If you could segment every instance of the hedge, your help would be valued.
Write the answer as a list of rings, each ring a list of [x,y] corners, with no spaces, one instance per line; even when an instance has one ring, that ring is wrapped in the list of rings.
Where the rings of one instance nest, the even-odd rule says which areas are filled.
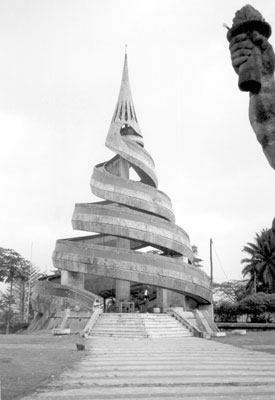
[[[236,322],[239,315],[247,314],[252,322],[270,321],[274,319],[275,311],[275,293],[271,294],[260,292],[259,293],[247,296],[239,302],[233,303],[228,301],[224,301],[217,305],[214,310],[216,315],[221,322]]]

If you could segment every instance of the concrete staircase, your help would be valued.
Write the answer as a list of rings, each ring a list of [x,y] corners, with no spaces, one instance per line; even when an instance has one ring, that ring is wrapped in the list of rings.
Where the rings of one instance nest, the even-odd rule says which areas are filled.
[[[106,313],[101,315],[100,315],[94,327],[90,332],[90,337],[106,337],[129,338],[133,338],[180,337],[192,336],[192,333],[173,317],[165,314],[137,314],[121,313],[123,314],[115,313]]]
[[[158,338],[159,337],[180,337],[193,336],[191,332],[182,324],[172,316],[165,314],[142,314],[143,321],[148,337]]]
[[[118,337],[94,337],[87,340],[86,357],[72,368],[65,371],[56,379],[49,380],[34,393],[24,398],[24,400],[151,400],[171,400],[175,399],[192,400],[275,400],[275,359],[274,355],[248,350],[194,337],[172,338],[141,338],[137,339]]]
[[[135,338],[146,338],[147,334],[144,326],[142,318],[140,318],[139,314],[108,313],[105,313],[100,315],[94,327],[90,332],[89,336],[110,337]]]

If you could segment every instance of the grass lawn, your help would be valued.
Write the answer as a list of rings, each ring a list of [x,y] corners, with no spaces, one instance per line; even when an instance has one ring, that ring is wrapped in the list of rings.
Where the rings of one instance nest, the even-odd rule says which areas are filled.
[[[51,334],[35,334],[31,335],[17,334],[0,335],[0,376],[2,388],[2,395],[1,400],[8,400],[20,398],[34,390],[48,380],[58,375],[64,370],[70,367],[82,358],[85,357],[86,351],[76,351],[76,342],[80,342],[79,336],[54,336]]]
[[[240,347],[246,348],[250,350],[260,351],[265,352],[271,354],[275,354],[275,330],[270,330],[266,331],[247,331],[247,335],[239,335],[227,333],[227,336],[218,338],[214,338],[211,340],[215,340],[221,343],[224,343]]]

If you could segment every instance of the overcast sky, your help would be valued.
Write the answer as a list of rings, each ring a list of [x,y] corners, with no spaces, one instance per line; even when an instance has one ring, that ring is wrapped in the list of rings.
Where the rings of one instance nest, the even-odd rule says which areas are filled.
[[[104,145],[120,87],[124,54],[124,44],[128,45],[129,74],[135,108],[144,139],[145,146],[155,161],[160,190],[164,191],[171,198],[176,216],[176,223],[189,233],[192,244],[197,245],[207,273],[209,272],[209,241],[212,236],[219,259],[214,254],[214,277],[216,281],[241,278],[241,259],[246,255],[240,250],[263,228],[270,227],[275,214],[274,170],[269,166],[256,139],[248,120],[248,94],[238,91],[237,76],[232,70],[224,22],[231,26],[235,11],[245,5],[243,1],[199,0],[195,1],[174,0],[0,0],[0,123],[1,139],[0,176],[1,187],[0,206],[0,246],[14,249],[39,266],[42,271],[53,270],[51,258],[56,239],[86,234],[72,230],[71,221],[75,203],[98,201],[90,192],[89,181],[95,164],[110,159],[114,155]],[[273,0],[260,0],[252,3],[275,29],[275,9]],[[275,47],[275,35],[269,40]]]

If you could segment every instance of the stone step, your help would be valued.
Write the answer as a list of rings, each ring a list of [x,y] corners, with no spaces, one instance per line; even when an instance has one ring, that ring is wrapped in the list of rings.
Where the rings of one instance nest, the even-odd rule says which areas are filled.
[[[167,385],[173,380],[175,386],[180,384],[182,381],[182,372],[181,374],[167,375],[165,377],[160,374],[158,376],[145,374],[138,376],[117,376],[115,374],[111,377],[93,377],[90,373],[90,377],[81,377],[82,387],[89,387],[91,388],[103,386],[102,387],[122,386],[129,385],[127,386],[142,385]],[[215,374],[215,376],[206,372],[204,375],[196,373],[190,374],[186,374],[185,379],[188,378],[189,383],[198,384],[214,384],[220,381],[221,377],[222,377],[224,384],[230,384],[233,379],[236,384],[246,383],[248,376],[253,379],[258,377],[256,373],[243,375],[231,373],[232,374]],[[260,379],[262,384],[274,384],[274,374],[271,370],[268,375],[262,376],[258,376]],[[73,387],[79,382],[72,377],[70,379],[66,377],[63,381],[67,388]]]
[[[154,338],[142,339],[107,337],[99,337],[95,336],[86,341],[87,347],[86,357],[71,369],[63,372],[57,379],[51,380],[42,385],[38,391],[21,400],[142,400],[164,400],[168,399],[197,400],[275,400],[275,355],[252,351],[194,337],[178,338]]]
[[[117,331],[112,330],[106,331],[108,330],[102,330],[98,329],[96,330],[92,330],[91,334],[92,333],[98,334],[101,333],[111,334],[116,334],[120,335],[127,334],[132,335],[130,334],[142,335],[147,336],[147,335],[146,331],[140,331],[142,330],[134,331],[129,330]]]
[[[102,329],[102,328],[98,326],[91,331],[94,332],[98,332],[115,333],[146,333],[145,329],[111,329]]]
[[[92,337],[96,337],[100,336],[105,337],[129,338],[150,337],[187,337],[193,335],[182,324],[171,316],[166,314],[143,314],[108,313],[104,314],[101,314],[96,324],[90,334]]]
[[[158,330],[162,331],[179,330],[183,330],[187,331],[189,330],[181,326],[176,325],[178,326],[171,325],[173,326],[167,325],[163,326],[159,324],[160,325],[127,325],[123,326],[119,325],[96,324],[94,328],[95,329],[99,328],[103,330],[111,330],[115,328],[117,330],[133,330],[148,329],[158,331]]]
[[[163,323],[162,321],[159,321],[155,323],[148,323],[146,320],[142,325],[146,327],[153,327],[151,328],[157,327],[170,328],[168,327],[180,328],[187,329],[186,327],[179,323],[176,323],[175,325],[174,321],[171,321],[171,323],[166,323],[168,322]]]
[[[123,334],[107,333],[91,333],[90,336],[93,337],[115,337],[132,338],[145,338],[149,336],[146,334]]]
[[[149,325],[147,324],[136,325],[126,324],[125,325],[119,324],[103,324],[99,323],[101,324],[96,324],[95,329],[98,325],[99,326],[103,329],[129,329],[147,329],[158,330],[156,329],[164,330],[177,329],[184,330],[188,330],[188,329],[180,325],[176,325],[172,324],[171,325],[165,324],[166,325],[160,324]]]
[[[185,371],[185,375],[194,376],[200,370],[202,376],[209,375],[214,373],[218,376],[225,375],[232,375],[232,371],[229,370],[227,366],[217,369],[215,366],[202,368],[198,365],[194,366],[197,368],[191,367],[187,372],[184,366],[176,366],[174,370],[170,365],[167,368],[165,364],[153,369],[147,366],[146,365],[144,371],[143,368],[127,367],[123,368],[123,366],[118,364],[119,368],[118,369],[109,367],[108,366],[102,367],[93,364],[81,369],[81,372],[76,372],[74,375],[74,379],[87,378],[92,375],[95,378],[104,378],[105,376],[111,378],[115,376],[118,377],[142,377],[146,375],[148,377],[154,377],[152,376],[160,377],[164,375],[169,376],[182,376],[182,372]],[[266,376],[267,373],[270,374],[270,370],[264,371],[259,371],[256,369],[251,369],[247,368],[244,370],[242,365],[240,368],[234,368],[235,375],[250,376],[256,375],[259,376]],[[61,374],[65,378],[71,376],[71,372]]]
[[[144,325],[144,321],[140,320],[135,321],[131,321],[123,320],[124,321],[118,320],[100,320],[100,319],[96,322],[104,325],[111,325],[109,326],[118,325],[123,326],[127,325],[140,326]]]
[[[82,363],[82,369],[83,373],[90,371],[95,374],[96,370],[99,373],[106,372],[106,373],[115,371],[117,365],[118,367],[121,374],[128,371],[134,371],[138,373],[143,370],[148,372],[152,371],[152,362],[150,363],[128,364],[127,362],[117,359],[116,360],[115,364],[110,364],[110,360],[105,360],[103,356],[101,356],[101,360],[105,363],[97,363],[97,361],[93,359]],[[210,371],[214,372],[218,370],[229,371],[229,364],[234,367],[234,371],[240,371],[255,372],[259,371],[259,367],[249,365],[249,361],[244,362],[240,362],[237,364],[229,360],[216,364],[212,362],[206,362],[206,360],[200,360],[204,363],[201,364],[197,362],[190,362],[189,369],[191,371]],[[176,363],[174,359],[167,357],[165,362],[159,362],[159,360],[153,357],[154,365],[154,371],[180,371],[185,370],[184,364],[186,364],[183,359]],[[269,372],[268,364],[261,365],[260,371],[263,373]],[[143,360],[147,360],[145,356]]]
[[[204,385],[200,387],[197,385],[160,385],[157,387],[146,386],[142,387],[138,386],[122,387],[119,386],[102,388],[103,387],[84,388],[80,387],[67,389],[65,386],[62,391],[58,388],[49,388],[47,393],[43,392],[39,393],[39,397],[35,394],[31,396],[25,397],[21,400],[33,400],[37,399],[44,400],[74,400],[76,399],[83,400],[154,400],[180,399],[185,400],[225,400],[246,400],[250,399],[257,400],[274,400],[275,385],[270,385],[266,387],[260,386],[252,390],[245,385],[241,387],[230,387],[230,385],[224,385],[216,388],[216,385]]]
[[[161,319],[165,319],[169,320],[171,317],[170,315],[164,314],[143,314],[141,313],[137,314],[125,313],[121,314],[117,313],[105,313],[100,315],[99,319],[119,319],[124,320],[122,319],[130,320],[147,319],[156,320]]]
[[[189,332],[176,331],[174,332],[149,332],[149,337],[152,336],[157,337],[174,336],[184,336],[186,337],[191,336],[193,335]]]
[[[134,326],[132,327],[139,326],[144,326],[144,325],[143,321],[134,322],[130,322],[124,321],[126,322],[116,321],[103,321],[99,320],[98,323],[99,324],[102,326],[118,326],[122,327],[127,326]]]
[[[192,335],[189,331],[185,330],[177,329],[179,328],[175,329],[171,328],[172,329],[163,329],[165,330],[160,329],[154,330],[155,329],[147,330],[146,331],[147,333],[154,334],[171,334],[175,333],[190,334]]]
[[[155,327],[149,328],[151,327],[146,327],[146,330],[150,332],[156,332],[154,333],[161,332],[168,332],[166,333],[173,332],[189,332],[188,330],[180,328],[181,327]]]
[[[123,335],[123,333],[128,334],[144,334],[147,332],[144,330],[135,330],[137,331],[129,330],[102,330],[99,328],[97,329],[93,329],[92,332],[97,333],[115,334],[115,333]]]

